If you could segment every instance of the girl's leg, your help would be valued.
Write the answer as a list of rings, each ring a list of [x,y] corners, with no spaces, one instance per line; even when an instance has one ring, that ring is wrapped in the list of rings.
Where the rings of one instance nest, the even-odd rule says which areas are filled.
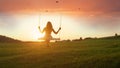
[[[46,40],[46,45],[49,47],[50,40]]]

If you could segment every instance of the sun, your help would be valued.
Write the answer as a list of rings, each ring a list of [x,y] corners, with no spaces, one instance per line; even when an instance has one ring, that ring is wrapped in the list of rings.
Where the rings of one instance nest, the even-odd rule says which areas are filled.
[[[38,29],[34,29],[32,33],[33,39],[34,40],[38,40],[38,38],[40,38],[44,37],[44,32],[43,34],[39,32],[39,30]]]

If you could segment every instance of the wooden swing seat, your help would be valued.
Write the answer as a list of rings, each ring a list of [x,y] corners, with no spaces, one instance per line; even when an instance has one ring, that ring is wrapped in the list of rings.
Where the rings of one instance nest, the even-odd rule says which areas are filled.
[[[60,40],[60,38],[56,38],[50,37],[52,38],[47,38],[41,37],[43,38],[38,38],[38,40]]]

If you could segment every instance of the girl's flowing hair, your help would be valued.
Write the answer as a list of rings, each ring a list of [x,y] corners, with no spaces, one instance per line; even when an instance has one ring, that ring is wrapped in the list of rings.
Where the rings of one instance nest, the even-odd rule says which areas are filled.
[[[46,27],[48,30],[52,30],[53,28],[52,23],[49,21],[48,20]]]

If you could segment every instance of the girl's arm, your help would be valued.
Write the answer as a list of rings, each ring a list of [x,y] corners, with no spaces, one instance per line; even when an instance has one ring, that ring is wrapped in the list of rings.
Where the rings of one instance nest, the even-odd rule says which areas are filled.
[[[41,32],[40,26],[38,26],[39,31],[42,33],[45,31],[45,27]]]
[[[53,29],[52,29],[55,34],[59,34],[58,33],[61,29],[61,27],[60,27],[57,32]]]

